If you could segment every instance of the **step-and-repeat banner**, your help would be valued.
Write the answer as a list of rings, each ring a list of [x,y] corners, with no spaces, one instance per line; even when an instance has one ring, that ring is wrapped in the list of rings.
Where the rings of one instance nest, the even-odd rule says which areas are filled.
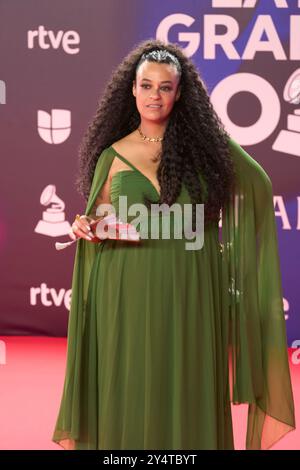
[[[145,2],[138,0],[52,0],[46,3],[35,0],[0,0],[0,153],[1,157],[0,240],[1,280],[0,335],[66,335],[71,296],[71,283],[75,245],[62,252],[55,250],[55,242],[69,240],[68,233],[76,213],[83,213],[86,204],[75,188],[79,145],[88,123],[94,114],[103,89],[113,70],[128,52],[142,39],[155,38],[178,43],[195,63],[208,88],[214,107],[231,135],[268,173],[273,183],[274,207],[277,222],[284,305],[289,347],[300,346],[299,232],[300,224],[300,0],[172,0]]]

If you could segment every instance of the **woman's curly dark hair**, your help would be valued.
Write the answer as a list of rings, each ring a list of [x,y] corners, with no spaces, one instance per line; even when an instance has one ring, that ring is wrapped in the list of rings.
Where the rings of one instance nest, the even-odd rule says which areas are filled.
[[[127,55],[119,66],[114,70],[101,98],[95,115],[88,127],[79,149],[79,173],[75,184],[77,189],[87,201],[96,164],[103,150],[135,130],[140,125],[140,117],[132,91],[132,84],[136,77],[136,70],[142,55],[155,50],[167,50],[177,58],[181,67],[181,76],[180,80],[181,96],[174,104],[164,135],[157,176],[161,189],[161,196],[158,202],[172,205],[176,200],[180,192],[182,183],[186,185],[192,204],[205,202],[205,222],[219,220],[222,207],[228,202],[234,179],[234,169],[228,145],[229,136],[212,105],[205,85],[192,61],[185,56],[179,45],[149,38],[140,43]],[[199,172],[204,179],[207,191],[207,200],[205,200],[205,191],[198,176]]]

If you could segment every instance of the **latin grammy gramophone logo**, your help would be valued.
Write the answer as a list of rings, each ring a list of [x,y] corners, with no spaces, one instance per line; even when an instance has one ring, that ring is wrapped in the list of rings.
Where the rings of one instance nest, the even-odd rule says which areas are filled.
[[[44,206],[49,206],[43,211],[42,218],[35,227],[34,231],[37,233],[49,236],[54,237],[66,235],[70,232],[71,226],[69,222],[65,220],[65,211],[64,213],[65,206],[64,202],[56,195],[56,189],[55,185],[50,184],[43,189],[40,199],[40,203]]]
[[[280,131],[273,145],[272,144],[272,149],[277,151],[294,155],[300,157],[300,108],[295,109],[293,114],[289,114],[287,121],[287,128]],[[291,75],[286,84],[284,89],[283,96],[286,101],[293,104],[300,104],[300,67]]]

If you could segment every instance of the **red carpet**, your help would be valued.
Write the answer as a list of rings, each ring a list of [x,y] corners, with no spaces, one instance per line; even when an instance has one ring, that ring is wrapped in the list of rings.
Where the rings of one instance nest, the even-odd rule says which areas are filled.
[[[51,442],[51,438],[58,410],[64,377],[66,346],[66,338],[30,337],[0,337],[0,414],[1,418],[0,437],[0,450],[37,450],[41,449],[62,450],[59,446]],[[296,424],[299,428],[288,434],[275,445],[271,450],[296,449],[300,450],[300,364],[292,364],[291,360],[292,348],[290,354],[290,360],[294,395],[296,410]],[[246,420],[247,416],[247,405],[232,406],[234,427],[235,449],[244,449]]]

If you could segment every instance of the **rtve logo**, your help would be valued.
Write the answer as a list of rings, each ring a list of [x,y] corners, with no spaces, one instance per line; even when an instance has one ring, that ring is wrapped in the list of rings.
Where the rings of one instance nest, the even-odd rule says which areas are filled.
[[[70,30],[64,33],[62,30],[58,31],[56,34],[51,30],[47,31],[43,25],[39,25],[37,30],[29,30],[27,34],[27,44],[29,49],[33,49],[36,45],[43,49],[48,49],[50,48],[57,49],[61,46],[64,51],[68,54],[76,54],[80,51],[78,46],[80,42],[80,38],[79,34],[75,31]]]
[[[30,305],[34,306],[38,306],[42,305],[46,307],[50,307],[54,305],[55,307],[59,307],[63,305],[67,310],[70,310],[71,302],[71,298],[72,290],[68,289],[60,288],[58,293],[55,288],[49,288],[46,283],[42,282],[40,287],[30,287]]]
[[[58,144],[63,142],[69,137],[71,130],[71,113],[69,110],[57,109],[53,109],[50,114],[47,112],[42,110],[38,110],[37,123],[38,128],[38,132],[41,138],[46,142],[50,144]]]

